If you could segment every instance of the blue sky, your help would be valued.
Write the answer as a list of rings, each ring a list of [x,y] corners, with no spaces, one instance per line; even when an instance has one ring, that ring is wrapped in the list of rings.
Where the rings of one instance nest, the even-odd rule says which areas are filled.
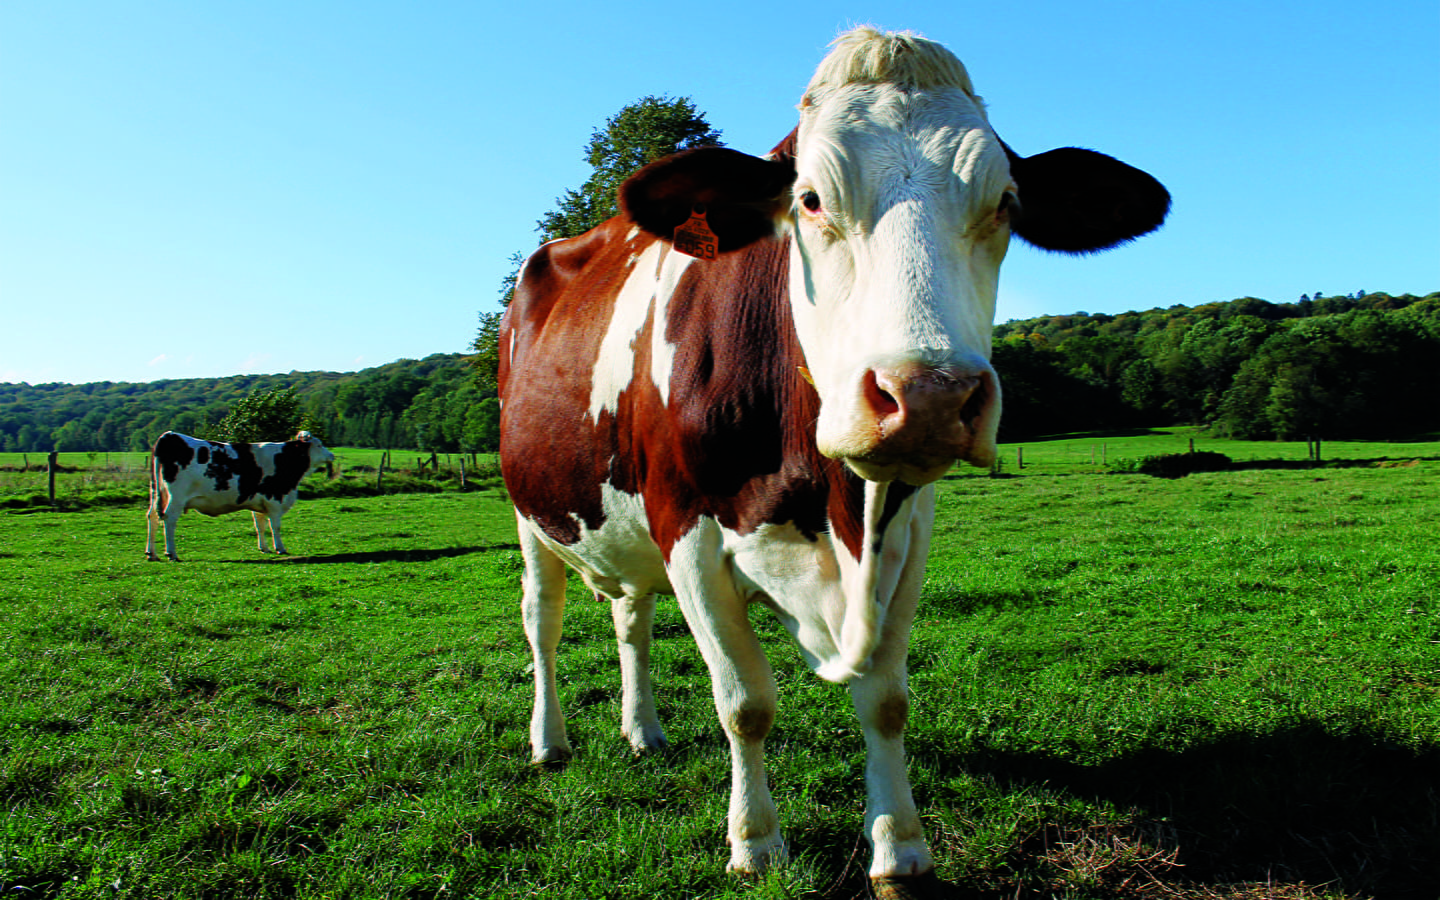
[[[999,133],[1022,154],[1075,144],[1107,152],[1157,175],[1176,197],[1171,221],[1162,232],[1109,254],[1075,260],[1013,245],[1001,279],[999,320],[1073,311],[1111,312],[1257,296],[1280,303],[1307,293],[1432,292],[1440,286],[1440,6],[1430,0],[1379,2],[956,2],[575,3],[407,2],[111,2],[4,0],[0,19],[0,381],[131,381],[363,367],[466,348],[480,311],[494,310],[511,253],[534,248],[536,219],[588,175],[582,152],[593,130],[624,105],[650,93],[691,97],[732,148],[763,154],[792,128],[799,94],[834,35],[854,23],[915,30],[946,44],[966,63]]]

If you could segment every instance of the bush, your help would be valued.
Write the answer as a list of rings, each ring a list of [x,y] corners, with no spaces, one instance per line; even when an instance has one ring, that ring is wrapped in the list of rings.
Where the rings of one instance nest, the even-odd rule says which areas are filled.
[[[1200,451],[1149,456],[1140,459],[1121,459],[1107,466],[1111,474],[1143,474],[1165,478],[1179,478],[1195,472],[1222,471],[1229,469],[1234,462],[1226,454],[1209,451]]]

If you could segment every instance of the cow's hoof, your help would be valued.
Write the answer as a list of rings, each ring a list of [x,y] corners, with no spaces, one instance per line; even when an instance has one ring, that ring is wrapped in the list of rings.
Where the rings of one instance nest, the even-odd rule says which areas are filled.
[[[759,875],[775,867],[783,865],[788,859],[788,849],[778,828],[769,837],[739,841],[726,837],[731,847],[731,858],[727,866],[727,872],[742,875]]]
[[[634,754],[638,756],[661,752],[669,749],[669,741],[663,732],[655,733],[626,736]]]
[[[933,869],[925,873],[913,876],[880,876],[871,878],[871,888],[873,896],[877,900],[959,900],[961,894],[954,886],[940,879]]]
[[[535,750],[532,755],[531,762],[534,766],[550,769],[556,769],[563,768],[570,760],[573,754],[571,748],[567,746],[553,746],[540,750]]]

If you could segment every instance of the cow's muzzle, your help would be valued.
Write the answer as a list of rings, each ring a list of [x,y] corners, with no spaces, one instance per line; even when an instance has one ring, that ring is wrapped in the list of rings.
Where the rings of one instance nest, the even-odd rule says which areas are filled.
[[[900,481],[916,485],[929,484],[944,475],[957,460],[984,467],[992,465],[996,453],[995,436],[999,407],[998,380],[990,366],[957,366],[910,362],[869,367],[861,375],[848,438],[823,452],[844,461],[857,474],[870,481]]]

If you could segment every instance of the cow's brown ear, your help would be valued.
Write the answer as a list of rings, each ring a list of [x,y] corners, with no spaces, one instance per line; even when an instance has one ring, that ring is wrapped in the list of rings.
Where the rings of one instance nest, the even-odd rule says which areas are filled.
[[[677,227],[686,222],[699,204],[705,210],[709,227],[718,238],[718,248],[721,253],[739,249],[777,232],[777,222],[789,206],[789,189],[796,172],[788,160],[767,160],[722,147],[704,147],[685,151],[659,160],[639,170],[620,187],[618,198],[621,210],[643,230],[669,241]]]
[[[1044,249],[1077,254],[1105,250],[1154,231],[1162,224],[1170,208],[1170,194],[1157,180],[1145,172],[1103,154],[1076,148],[1063,148],[1023,158],[1006,146],[1013,178],[1019,189],[1019,214],[1012,221],[1013,232],[1030,244]]]

